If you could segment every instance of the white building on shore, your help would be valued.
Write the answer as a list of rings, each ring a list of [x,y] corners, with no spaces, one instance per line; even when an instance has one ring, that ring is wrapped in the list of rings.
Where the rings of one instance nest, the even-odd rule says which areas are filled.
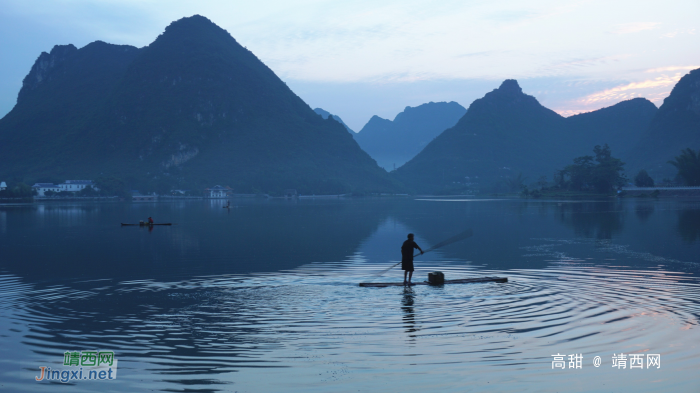
[[[210,198],[225,198],[229,196],[232,192],[232,189],[229,187],[223,187],[219,185],[213,186],[215,187],[205,189],[205,197]]]
[[[52,183],[35,183],[32,187],[32,189],[36,190],[37,194],[37,196],[44,197],[46,192],[49,191],[55,192],[57,193],[61,191],[59,185],[56,185]]]
[[[48,190],[56,193],[63,192],[68,192],[75,193],[80,191],[88,187],[92,187],[93,189],[98,190],[94,185],[94,183],[90,180],[66,180],[63,184],[43,183],[36,183],[31,188],[37,192],[37,196],[42,197],[46,196],[45,194]]]
[[[7,186],[5,182],[3,181],[4,182],[0,182],[0,191],[6,190],[7,188]]]
[[[63,184],[59,184],[60,191],[76,192],[80,191],[89,186],[95,189],[94,184],[91,180],[66,180]]]

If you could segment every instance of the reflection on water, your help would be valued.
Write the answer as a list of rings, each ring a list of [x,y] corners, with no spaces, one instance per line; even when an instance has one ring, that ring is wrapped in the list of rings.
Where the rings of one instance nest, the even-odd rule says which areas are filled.
[[[635,214],[642,222],[646,222],[651,215],[654,211],[654,203],[642,202],[637,204],[635,207]]]
[[[409,341],[415,341],[415,332],[419,331],[416,325],[414,306],[415,295],[413,287],[404,287],[402,301],[402,306],[401,308],[404,313],[403,319],[406,333],[407,333],[411,340]]]
[[[9,391],[53,391],[53,386],[32,381],[40,364],[60,362],[66,350],[115,349],[119,363],[119,378],[108,385],[114,391],[435,391],[493,390],[490,384],[499,384],[497,391],[557,391],[564,385],[574,390],[659,391],[672,386],[681,391],[692,391],[699,362],[700,306],[698,208],[683,201],[650,201],[653,213],[641,218],[636,201],[588,202],[502,200],[476,201],[349,200],[328,202],[242,201],[229,211],[214,203],[130,204],[0,207],[0,218],[9,228],[0,238],[0,359],[14,359],[0,363],[0,385]],[[509,283],[377,288],[359,288],[359,281],[402,281],[402,272],[395,268],[379,278],[378,273],[400,260],[399,248],[407,232],[413,232],[424,249],[467,228],[473,228],[474,237],[416,258],[416,280],[425,279],[428,271],[443,270],[448,279],[489,275],[508,276]],[[662,370],[617,370],[610,368],[610,356],[617,353],[662,353]],[[583,353],[584,370],[551,370],[551,354]],[[152,229],[118,226],[119,222],[135,222],[149,216],[179,225]],[[80,382],[69,387],[71,391],[94,391],[98,385]],[[591,358],[601,355],[604,368],[592,367]]]
[[[6,268],[27,277],[70,277],[81,276],[85,278],[152,278],[214,274],[276,271],[293,268],[301,264],[316,261],[338,261],[355,252],[360,242],[369,237],[386,217],[386,208],[380,204],[364,206],[338,203],[330,204],[257,203],[253,200],[240,202],[230,212],[218,205],[193,203],[189,205],[181,203],[115,204],[80,206],[25,207],[9,210],[8,225],[13,229],[0,239],[0,244],[17,245],[6,249]],[[120,223],[136,223],[150,216],[157,222],[172,222],[174,226],[153,228],[121,227]],[[34,264],[21,263],[30,259]]]
[[[568,226],[573,227],[576,235],[586,237],[594,237],[600,239],[611,239],[613,235],[622,231],[624,220],[624,213],[621,205],[616,201],[610,202],[606,202],[584,203],[586,202],[572,203],[564,203],[558,204],[558,215],[560,220]]]
[[[700,240],[700,208],[685,208],[678,211],[678,231],[683,240],[688,243],[693,243]]]

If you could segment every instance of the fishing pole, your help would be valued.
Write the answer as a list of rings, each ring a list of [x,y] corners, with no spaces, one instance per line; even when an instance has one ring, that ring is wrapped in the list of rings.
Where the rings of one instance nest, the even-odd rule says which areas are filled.
[[[448,239],[434,245],[421,253],[414,254],[414,258],[420,255],[434,250],[456,242],[463,240],[472,236],[474,232],[470,229],[467,230]],[[380,272],[377,276],[381,276],[401,263],[399,262]]]

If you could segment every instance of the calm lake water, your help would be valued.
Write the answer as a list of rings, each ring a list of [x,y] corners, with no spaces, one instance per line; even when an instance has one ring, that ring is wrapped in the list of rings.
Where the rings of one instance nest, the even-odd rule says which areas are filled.
[[[664,199],[563,201],[506,199],[422,198],[415,199],[283,200],[232,200],[232,209],[222,209],[222,200],[154,203],[58,203],[0,206],[0,391],[336,392],[483,391],[698,391],[700,360],[700,200]],[[408,232],[413,232],[420,247],[428,247],[471,227],[474,236],[417,258],[415,281],[424,281],[429,271],[442,270],[448,279],[495,275],[508,277],[508,283],[376,288],[360,288],[358,282],[402,281],[402,271],[398,267],[381,276],[376,275],[401,259],[399,249]],[[64,351],[114,350],[119,376],[112,381],[34,381],[42,365],[63,370]],[[120,223],[134,223],[149,217],[177,225],[152,228],[120,227]],[[613,354],[627,355],[626,369],[612,367]],[[569,354],[582,354],[581,369],[569,368]],[[648,354],[660,354],[660,368],[647,366]],[[565,369],[551,368],[556,354],[565,356]],[[642,354],[643,368],[630,368],[632,355]],[[601,356],[600,367],[594,367],[594,356]]]

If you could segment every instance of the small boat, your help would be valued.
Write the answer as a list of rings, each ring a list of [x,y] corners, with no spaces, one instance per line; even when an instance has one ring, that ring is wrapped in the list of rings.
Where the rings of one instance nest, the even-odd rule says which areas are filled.
[[[482,277],[480,278],[459,279],[453,280],[445,280],[443,284],[462,284],[473,283],[494,282],[503,283],[508,282],[507,277]],[[360,283],[359,286],[364,287],[380,287],[401,286],[405,286],[402,282],[400,283]],[[420,285],[431,285],[427,280],[422,282],[416,282],[411,284],[411,286]]]
[[[150,223],[140,222],[142,223],[133,224],[129,224],[121,223],[121,226],[170,226],[174,224],[170,223],[156,223],[148,224]]]

